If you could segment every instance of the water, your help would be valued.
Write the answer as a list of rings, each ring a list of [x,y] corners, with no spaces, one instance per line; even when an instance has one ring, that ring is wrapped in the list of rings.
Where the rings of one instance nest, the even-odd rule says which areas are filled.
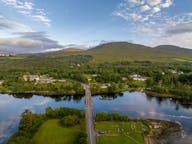
[[[123,94],[119,94],[108,96],[103,97],[99,95],[93,97],[94,105],[94,110],[97,112],[101,111],[114,112],[119,112],[123,114],[127,114],[129,117],[140,118],[149,118],[167,120],[175,121],[181,123],[184,129],[185,133],[183,134],[184,138],[175,141],[170,143],[177,144],[192,144],[192,105],[185,103],[187,102],[180,102],[176,100],[170,99],[165,99],[146,96],[146,93],[134,92],[124,92]],[[8,95],[4,94],[0,94],[0,143],[5,143],[9,136],[17,130],[18,125],[20,118],[21,113],[26,109],[30,109],[33,113],[43,113],[46,107],[50,106],[54,108],[57,107],[71,107],[75,108],[84,109],[84,97],[74,97],[66,96],[55,98],[46,97],[33,95],[23,96],[22,95],[16,96]]]

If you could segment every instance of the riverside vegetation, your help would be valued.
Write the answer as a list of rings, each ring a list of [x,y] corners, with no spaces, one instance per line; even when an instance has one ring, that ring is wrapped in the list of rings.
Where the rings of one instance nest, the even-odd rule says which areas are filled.
[[[49,106],[46,110],[45,114],[33,114],[30,110],[26,110],[23,112],[21,120],[19,124],[19,129],[11,137],[8,142],[8,144],[70,144],[87,144],[87,136],[85,128],[85,115],[83,110],[74,109],[70,108],[59,108],[53,109]],[[159,142],[175,135],[179,135],[181,131],[181,127],[178,124],[166,121],[150,120],[143,120],[131,119],[126,115],[122,115],[118,113],[113,113],[109,114],[105,112],[98,112],[95,117],[95,126],[97,133],[97,144],[104,144],[109,143],[113,144],[121,143],[130,144],[139,143],[143,144],[146,143],[147,138],[150,134],[150,141],[153,141],[153,143],[157,143],[157,139]]]
[[[0,91],[3,93],[27,93],[49,95],[69,95],[82,94],[85,93],[80,83],[89,83],[92,89],[92,94],[105,93],[113,93],[130,90],[145,90],[150,95],[172,97],[188,100],[192,100],[192,51],[176,47],[162,46],[155,48],[150,48],[140,45],[131,44],[122,42],[104,44],[86,51],[75,50],[71,51],[70,49],[51,53],[27,55],[20,55],[8,57],[0,57],[0,80],[4,82],[0,86]],[[36,81],[26,81],[23,79],[23,75],[45,75],[53,78],[57,80],[64,79],[67,81],[63,83],[57,81],[50,83],[36,83]],[[136,74],[139,75],[147,79],[144,81],[133,80],[132,75]]]
[[[87,138],[85,128],[85,116],[84,111],[76,109],[68,108],[59,108],[53,109],[49,107],[48,107],[45,114],[33,114],[31,111],[27,110],[23,112],[21,120],[19,126],[19,130],[13,134],[11,138],[9,139],[8,144],[78,144],[86,144]]]

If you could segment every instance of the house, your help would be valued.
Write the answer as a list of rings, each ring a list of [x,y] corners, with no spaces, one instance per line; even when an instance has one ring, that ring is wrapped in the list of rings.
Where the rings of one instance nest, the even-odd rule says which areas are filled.
[[[111,86],[111,84],[109,83],[104,83],[106,84],[102,84],[100,87],[100,88],[105,89]]]
[[[44,76],[40,76],[39,79],[39,81],[37,82],[42,83],[47,83],[48,84],[49,83],[53,83],[57,81],[51,77],[49,78]]]
[[[92,77],[97,77],[98,75],[97,74],[93,74]]]
[[[23,78],[25,81],[39,81],[40,77],[37,75],[24,75]]]
[[[165,75],[165,72],[162,72],[162,75]]]
[[[178,73],[179,75],[183,75],[185,73],[183,71],[179,71]]]
[[[145,81],[147,79],[137,74],[135,74],[131,76],[133,80],[138,81]]]
[[[25,81],[36,81],[34,82],[44,84],[53,83],[57,81],[63,83],[67,82],[65,81],[67,80],[57,80],[51,77],[44,76],[32,75],[24,75],[23,77]]]
[[[1,86],[4,82],[4,80],[0,80],[0,84]]]
[[[92,79],[93,78],[88,78],[88,81],[91,81]]]
[[[127,78],[126,77],[122,77],[123,82],[124,81],[127,81]]]
[[[177,72],[177,71],[172,69],[168,69],[168,71],[174,74],[178,73]]]

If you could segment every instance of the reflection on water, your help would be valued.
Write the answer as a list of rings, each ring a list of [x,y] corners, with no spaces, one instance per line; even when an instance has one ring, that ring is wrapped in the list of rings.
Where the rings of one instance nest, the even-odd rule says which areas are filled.
[[[118,94],[101,96],[99,95],[93,97],[94,105],[94,109],[96,112],[101,111],[114,112],[118,112],[126,114],[130,117],[139,118],[150,118],[168,120],[176,121],[182,124],[184,128],[186,136],[184,139],[180,139],[175,142],[170,142],[176,144],[183,144],[191,141],[192,127],[192,105],[184,101],[180,101],[172,99],[162,98],[157,98],[148,96],[144,93],[136,92],[126,92]],[[50,106],[54,108],[57,107],[71,107],[75,108],[84,109],[84,98],[81,96],[73,96],[75,97],[67,96],[57,96],[53,98],[51,97],[47,97],[32,95],[9,95],[3,94],[5,95],[0,95],[0,143],[4,143],[12,133],[17,130],[18,124],[20,117],[21,113],[26,109],[30,109],[32,111],[36,113],[40,113],[44,112],[46,107]]]
[[[125,92],[123,96],[117,97],[116,96],[116,100],[111,100],[110,96],[98,96],[94,97],[94,107],[95,111],[103,111],[114,112],[114,111],[126,114],[130,117],[139,118],[149,118],[156,119],[169,120],[174,121],[180,123],[184,127],[185,135],[186,135],[184,139],[175,140],[170,142],[171,144],[175,144],[176,142],[180,144],[190,143],[192,141],[189,141],[192,133],[192,105],[189,103],[184,102],[186,101],[182,101],[166,98],[159,98],[147,96],[146,95],[145,93],[134,92],[130,93],[131,92]],[[113,96],[112,95],[112,99],[115,97]]]
[[[48,97],[39,96],[31,95],[13,95],[15,96],[9,95],[4,95],[0,94],[0,144],[5,142],[12,133],[17,130],[18,125],[20,118],[21,113],[26,109],[30,109],[32,112],[37,113],[42,113],[45,111],[46,107],[50,106],[54,108],[57,107],[70,107],[84,109],[84,101],[81,96],[73,96],[75,97],[69,96],[58,96],[54,98]]]

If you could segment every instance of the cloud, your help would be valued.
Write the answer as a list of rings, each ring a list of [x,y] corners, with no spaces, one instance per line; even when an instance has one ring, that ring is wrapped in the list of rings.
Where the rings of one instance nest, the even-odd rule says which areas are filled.
[[[151,6],[155,6],[159,4],[161,4],[161,0],[147,0],[147,3]]]
[[[151,9],[148,5],[143,5],[145,6],[141,6],[140,11],[142,12],[147,11]]]
[[[176,25],[175,27],[172,27],[166,30],[166,34],[171,35],[180,34],[187,33],[191,33],[192,31],[192,22],[190,23]]]
[[[48,98],[44,98],[43,100],[35,102],[35,104],[33,105],[38,106],[42,106],[47,104],[52,100]]]
[[[10,30],[11,29],[12,30],[24,32],[27,32],[32,31],[32,28],[26,25],[20,23],[13,20],[9,19],[6,17],[0,14],[0,30],[7,30],[5,29]]]
[[[0,53],[17,53],[15,54],[22,53],[34,53],[45,52],[49,50],[50,49],[56,49],[54,50],[62,49],[63,47],[63,46],[58,44],[58,42],[53,40],[49,38],[45,32],[24,32],[20,33],[15,33],[16,37],[12,38],[1,38],[0,41]]]
[[[170,35],[171,36],[158,37],[153,39],[151,45],[155,46],[162,45],[175,45],[186,48],[192,49],[192,43],[191,39],[192,37],[192,33],[180,33],[182,34]]]
[[[150,39],[149,45],[153,39],[152,43],[161,44],[176,44],[182,47],[182,46],[190,48],[192,48],[192,43],[191,39],[192,35],[192,11],[187,10],[179,13],[169,13],[168,8],[172,8],[170,7],[177,4],[172,0],[122,0],[122,1],[117,7],[113,13],[113,15],[121,18],[128,22],[131,27],[130,31],[134,34],[140,35],[143,39]]]
[[[158,7],[154,7],[152,11],[152,13],[157,13],[161,11],[162,10]]]
[[[43,11],[45,10],[36,8],[35,7],[34,3],[28,1],[14,0],[0,0],[3,4],[14,8],[20,13],[31,18],[36,21],[41,22],[46,25],[49,26],[51,25],[51,21],[47,16],[47,14]]]
[[[166,0],[165,2],[161,4],[161,7],[166,8],[170,7],[173,3],[173,0]]]
[[[192,22],[192,14],[191,12],[185,13],[179,15],[175,15],[171,16],[167,13],[163,11],[173,5],[173,0],[124,0],[117,6],[116,10],[113,13],[114,16],[120,17],[132,24],[133,28],[132,27],[133,32],[137,32],[141,33],[141,32],[145,33],[146,31],[148,32],[152,32],[152,31],[156,33],[155,35],[169,34],[177,34],[182,33],[191,32],[191,28],[190,25]]]
[[[127,21],[133,20],[136,21],[141,22],[155,18],[158,14],[159,15],[162,10],[165,9],[169,8],[173,3],[173,0],[124,0],[117,6],[116,10],[113,13],[113,15],[120,17]],[[142,17],[144,18],[141,18]]]

